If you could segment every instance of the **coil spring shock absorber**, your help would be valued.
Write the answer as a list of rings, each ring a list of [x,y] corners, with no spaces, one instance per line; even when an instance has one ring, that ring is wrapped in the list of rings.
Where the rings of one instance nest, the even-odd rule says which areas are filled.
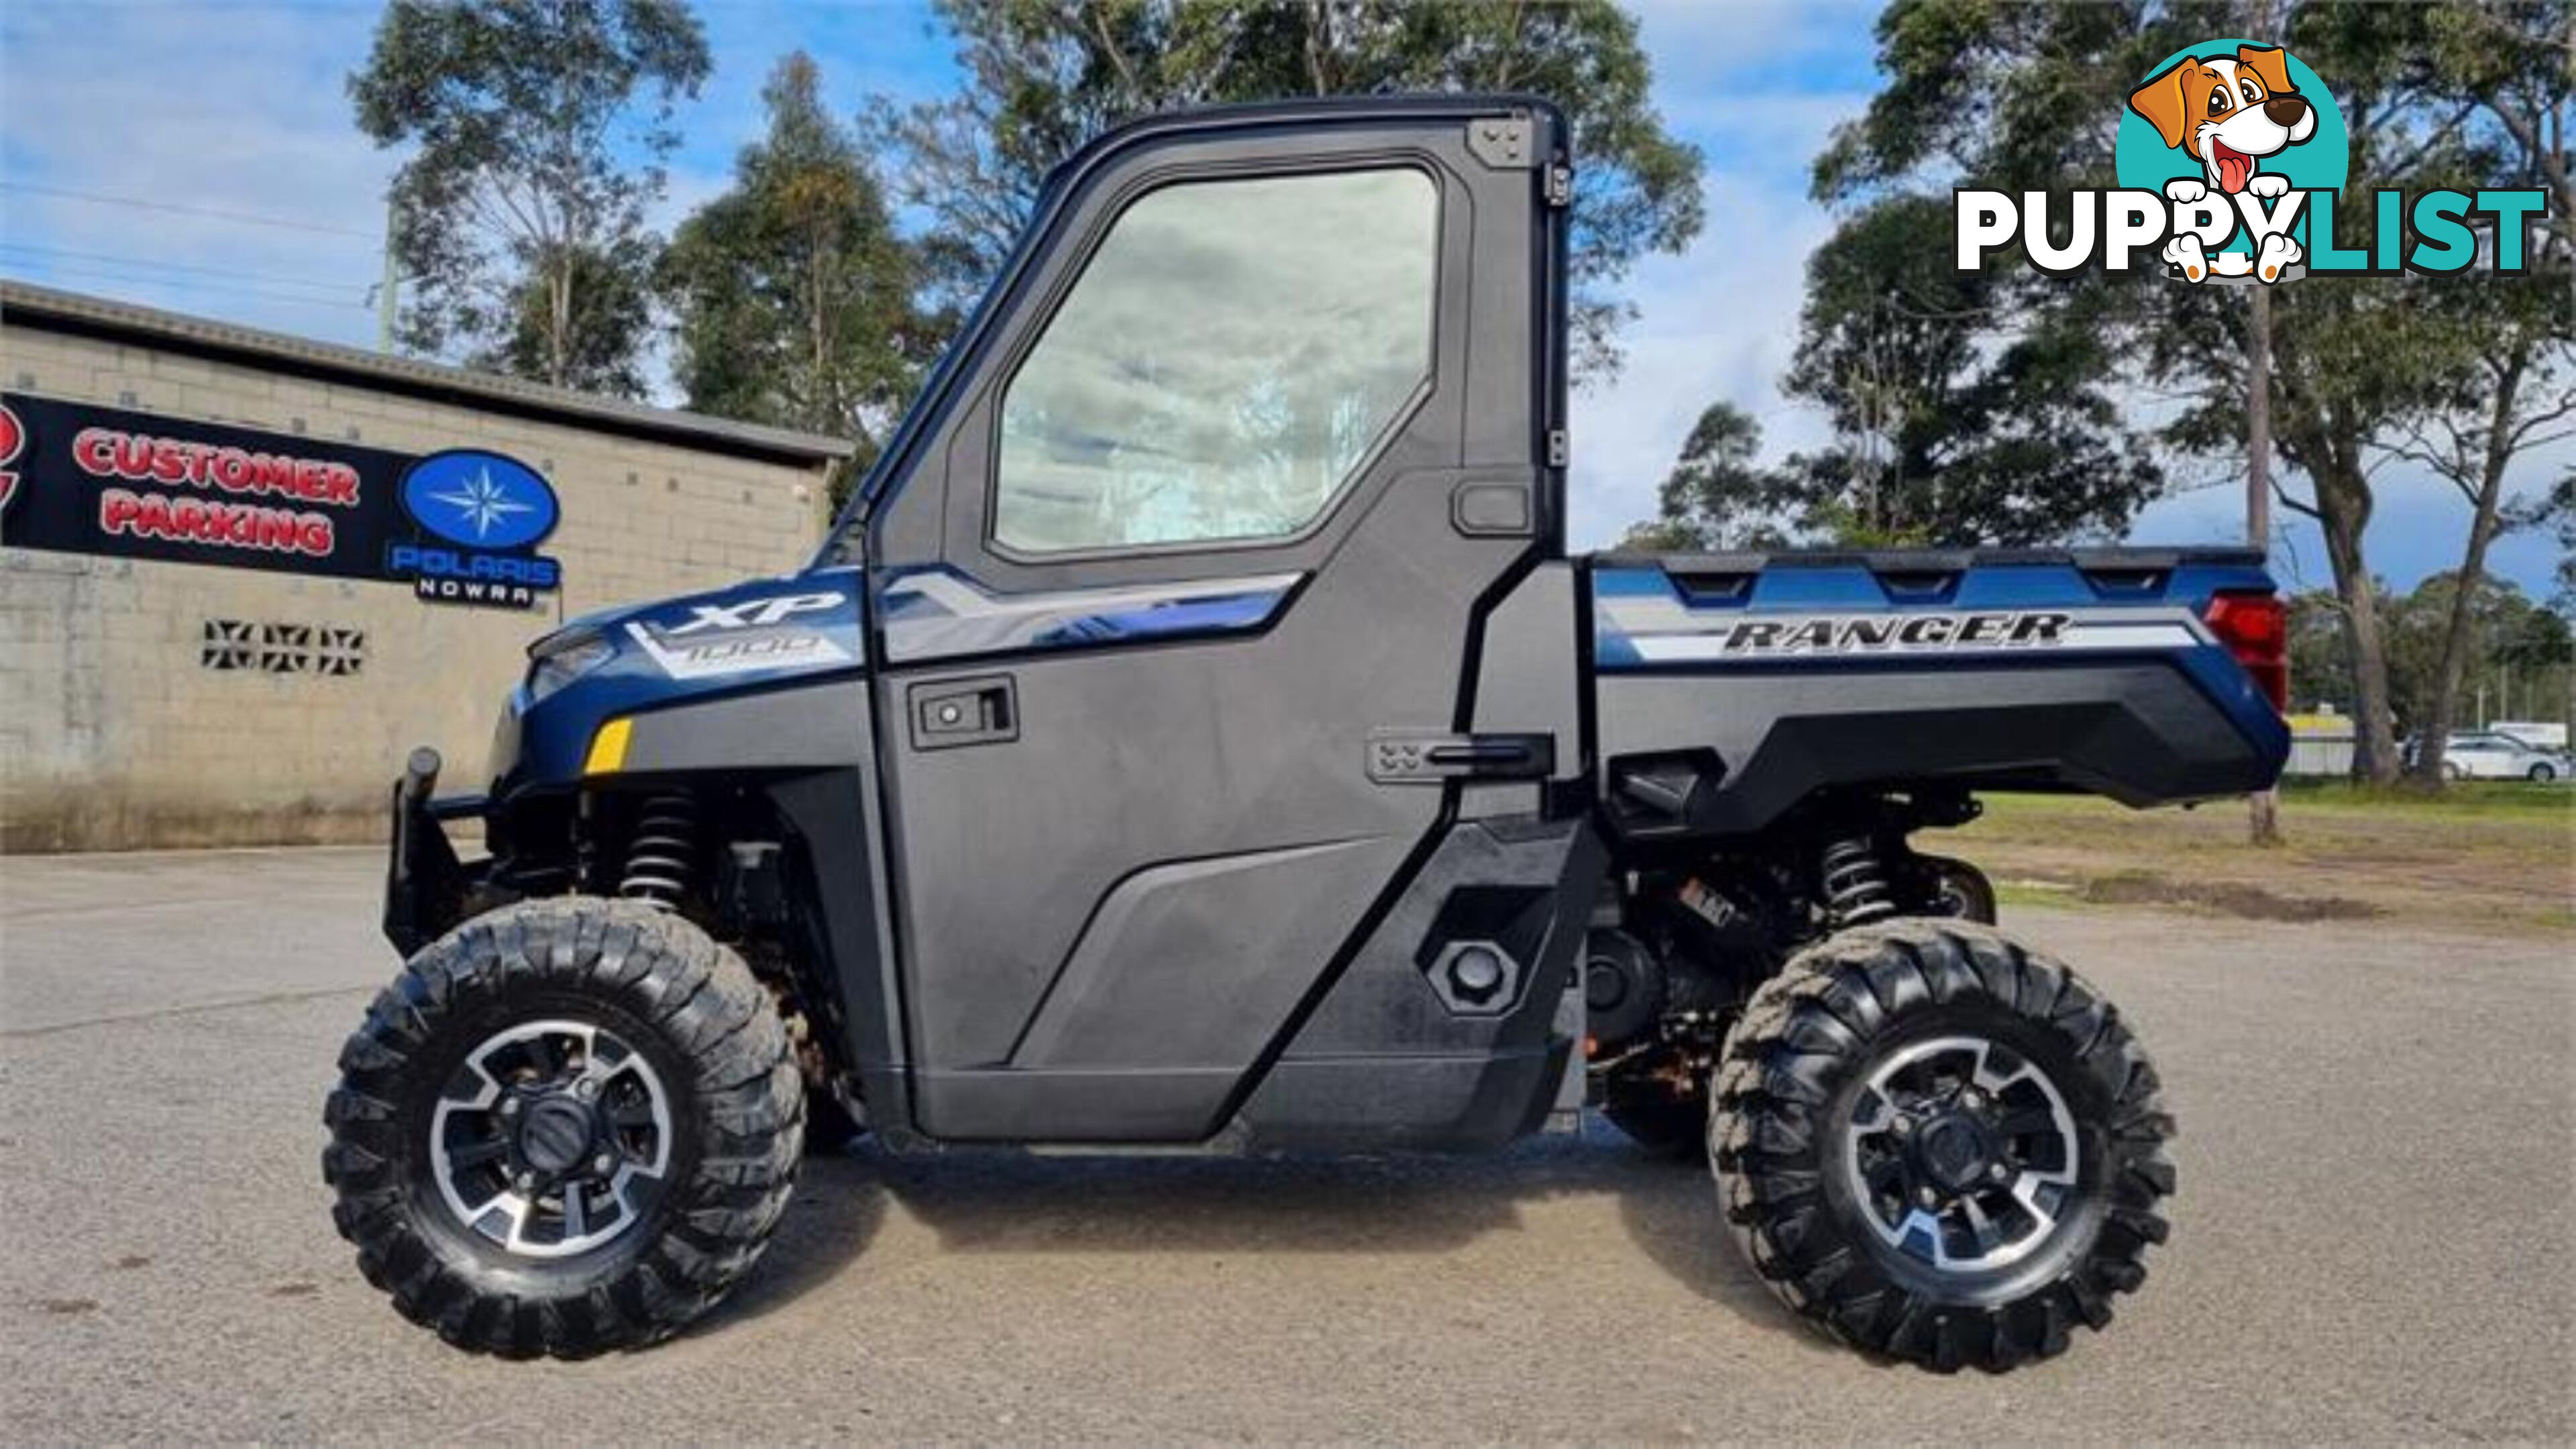
[[[1829,915],[1837,930],[1893,916],[1897,911],[1889,878],[1871,835],[1864,833],[1837,839],[1825,847],[1820,862],[1821,885]]]
[[[621,897],[642,901],[663,912],[676,909],[690,882],[696,856],[698,815],[695,802],[689,795],[673,793],[648,797],[638,810],[618,890]]]

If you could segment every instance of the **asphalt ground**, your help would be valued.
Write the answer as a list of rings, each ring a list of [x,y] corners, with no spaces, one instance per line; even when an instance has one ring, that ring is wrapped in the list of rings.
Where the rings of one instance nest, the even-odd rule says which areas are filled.
[[[2157,1056],[2183,1127],[2174,1238],[2112,1327],[2058,1360],[2007,1376],[1944,1377],[1866,1360],[1811,1336],[1767,1295],[1722,1233],[1704,1171],[1650,1161],[1605,1127],[1487,1157],[1269,1161],[852,1155],[813,1162],[755,1279],[695,1331],[658,1349],[573,1366],[468,1358],[402,1321],[360,1279],[328,1220],[318,1116],[338,1043],[395,962],[374,931],[376,854],[315,850],[0,860],[0,1441],[536,1441],[1035,1440],[2397,1440],[2571,1437],[2576,969],[2566,937],[2441,935],[2369,922],[2278,924],[2106,909],[2008,913],[2008,923],[2107,987]]]

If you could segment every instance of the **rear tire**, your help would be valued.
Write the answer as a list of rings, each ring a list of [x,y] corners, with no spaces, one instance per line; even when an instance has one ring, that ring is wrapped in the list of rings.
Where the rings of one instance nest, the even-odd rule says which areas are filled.
[[[2175,1186],[2156,1074],[2108,1002],[2067,968],[1981,925],[1916,920],[1884,923],[1835,936],[1802,954],[1760,989],[1729,1037],[1719,1070],[1710,1142],[1722,1206],[1756,1270],[1795,1311],[1849,1344],[1948,1373],[1966,1365],[1997,1372],[2064,1351],[2074,1325],[2106,1326],[2115,1296],[2141,1286],[2145,1249],[2168,1236],[2159,1205]]]
[[[510,906],[473,919],[416,955],[344,1045],[324,1119],[332,1138],[322,1157],[339,1232],[356,1246],[360,1270],[406,1316],[460,1347],[512,1357],[581,1357],[662,1340],[713,1306],[754,1266],[786,1204],[800,1157],[805,1092],[769,996],[741,960],[688,922],[634,902],[565,898]]]

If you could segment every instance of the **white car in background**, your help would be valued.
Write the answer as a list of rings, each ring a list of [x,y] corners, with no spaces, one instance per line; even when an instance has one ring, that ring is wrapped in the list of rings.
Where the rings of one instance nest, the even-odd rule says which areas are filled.
[[[2571,762],[2565,754],[2537,748],[2511,736],[2492,731],[2455,732],[2448,737],[2443,758],[2444,773],[2452,779],[2520,779],[2546,784],[2571,778]]]

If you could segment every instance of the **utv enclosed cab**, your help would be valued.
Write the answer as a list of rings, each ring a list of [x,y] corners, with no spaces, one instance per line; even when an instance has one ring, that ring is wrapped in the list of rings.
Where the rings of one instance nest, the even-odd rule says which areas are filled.
[[[2264,787],[2283,759],[2279,607],[2258,556],[2221,549],[1572,557],[1565,552],[1565,235],[1575,180],[1560,117],[1529,98],[1314,102],[1153,118],[1085,147],[1049,183],[1024,238],[807,572],[585,618],[539,641],[503,716],[484,797],[438,797],[427,751],[397,787],[386,931],[411,961],[344,1052],[325,1167],[369,1278],[458,1343],[573,1355],[662,1337],[721,1295],[757,1257],[807,1137],[872,1131],[890,1150],[995,1143],[1250,1150],[1495,1146],[1596,1105],[1653,1148],[1713,1152],[1727,1217],[1790,1301],[1846,1339],[1944,1367],[2045,1355],[2137,1281],[2171,1181],[2154,1075],[2095,992],[1992,930],[1993,892],[1973,867],[1911,849],[1914,831],[1966,822],[1979,789],[2091,790],[2140,806]],[[460,862],[448,832],[480,822],[487,854]]]

